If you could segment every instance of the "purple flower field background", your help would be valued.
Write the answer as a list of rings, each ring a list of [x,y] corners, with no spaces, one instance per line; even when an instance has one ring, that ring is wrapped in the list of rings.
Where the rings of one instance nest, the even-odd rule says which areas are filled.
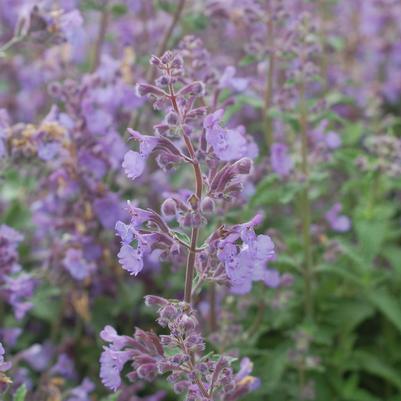
[[[401,401],[401,0],[0,0],[0,401],[301,401]]]

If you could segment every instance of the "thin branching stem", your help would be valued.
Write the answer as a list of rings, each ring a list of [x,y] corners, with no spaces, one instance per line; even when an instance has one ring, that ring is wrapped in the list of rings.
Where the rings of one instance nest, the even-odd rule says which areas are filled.
[[[308,151],[308,114],[305,92],[305,83],[303,78],[300,85],[300,119],[301,141],[301,167],[305,182],[304,188],[301,194],[301,214],[304,256],[304,264],[303,268],[304,282],[305,314],[308,319],[313,319],[312,282],[312,254],[310,230],[311,224],[311,217],[309,191],[309,174]]]
[[[97,71],[96,70],[100,64],[103,45],[106,37],[107,29],[109,18],[109,13],[108,0],[106,0],[103,6],[99,28],[98,33],[95,44],[93,55],[93,59],[91,67],[91,72]]]
[[[195,264],[197,248],[197,242],[199,234],[199,228],[193,227],[191,231],[191,235],[190,248],[188,252],[188,256],[186,266],[185,286],[184,293],[184,301],[190,304],[192,303],[192,291],[195,268]],[[183,137],[194,171],[195,178],[196,196],[199,204],[201,200],[203,187],[203,178],[199,162],[197,159],[195,151],[191,139],[182,128]],[[169,95],[171,103],[181,122],[182,116],[176,100],[176,98],[173,87],[170,83],[169,88]]]
[[[274,23],[270,1],[268,1],[267,12],[267,30],[268,56],[268,68],[265,87],[264,96],[263,116],[264,122],[264,129],[267,147],[270,148],[272,144],[273,140],[273,122],[271,117],[269,113],[272,106],[273,100],[273,91],[274,77],[276,61],[276,57],[274,47]]]

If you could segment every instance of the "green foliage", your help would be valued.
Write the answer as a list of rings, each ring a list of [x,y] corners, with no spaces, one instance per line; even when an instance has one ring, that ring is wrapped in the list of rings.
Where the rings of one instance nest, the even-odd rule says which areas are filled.
[[[17,390],[15,393],[13,400],[14,401],[25,401],[25,400],[27,393],[27,389],[25,385],[26,384],[22,384]]]

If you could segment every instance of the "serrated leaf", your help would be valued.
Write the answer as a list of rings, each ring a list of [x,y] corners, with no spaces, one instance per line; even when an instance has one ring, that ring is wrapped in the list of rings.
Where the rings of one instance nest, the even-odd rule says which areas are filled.
[[[377,289],[366,292],[367,299],[389,320],[397,327],[401,333],[401,305],[395,297],[383,289]]]
[[[388,229],[387,222],[385,221],[359,220],[354,223],[355,230],[358,236],[358,241],[360,245],[361,250],[361,254],[370,262],[378,255],[385,240],[387,233]]]
[[[401,389],[401,377],[398,371],[381,359],[378,355],[363,351],[358,351],[354,354],[354,358],[359,362],[361,369],[372,374],[380,377],[386,380],[395,386],[399,389]]]
[[[261,376],[262,380],[269,391],[274,390],[279,384],[285,371],[288,361],[288,352],[287,348],[283,347],[272,352],[269,356],[264,362],[265,370],[264,368],[265,376]]]
[[[352,247],[348,245],[345,241],[339,241],[340,245],[341,252],[352,262],[352,270],[357,273],[362,277],[365,275],[369,275],[371,271],[372,266],[364,260],[363,256]]]

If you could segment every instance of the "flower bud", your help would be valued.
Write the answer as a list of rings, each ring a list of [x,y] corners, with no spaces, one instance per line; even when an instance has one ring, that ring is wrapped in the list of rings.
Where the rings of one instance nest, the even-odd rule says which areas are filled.
[[[190,383],[187,381],[178,381],[180,382],[175,383],[173,388],[175,393],[181,393],[187,391],[189,387]]]
[[[161,62],[160,58],[159,58],[156,56],[152,55],[149,62],[150,62],[151,65],[160,66]]]
[[[177,96],[189,95],[200,96],[204,93],[204,85],[203,83],[199,81],[195,81],[181,88],[177,94]]]
[[[174,306],[169,304],[160,310],[160,317],[161,319],[170,321],[174,319],[177,315],[177,311],[175,307]]]
[[[161,58],[161,62],[164,64],[167,64],[173,60],[174,55],[171,51],[167,50],[163,55]]]
[[[172,125],[176,125],[178,122],[178,117],[176,113],[175,112],[171,112],[167,114],[166,119],[167,124]]]
[[[201,204],[201,211],[205,214],[210,214],[214,212],[215,208],[215,203],[213,199],[209,197],[206,197],[202,199]]]
[[[288,273],[286,273],[282,275],[280,279],[280,286],[287,287],[289,287],[293,285],[294,281],[294,276]]]
[[[171,79],[169,77],[165,76],[162,76],[157,79],[156,78],[155,84],[159,87],[164,87],[171,83]]]
[[[177,212],[176,203],[172,198],[168,198],[162,203],[161,208],[162,215],[167,217],[170,216],[175,216]]]
[[[153,85],[147,84],[137,84],[136,87],[136,91],[137,95],[141,97],[149,95],[153,95],[157,97],[164,96],[168,95],[163,91],[163,90]]]
[[[48,85],[48,92],[50,96],[54,97],[58,97],[61,95],[62,91],[61,84],[57,82],[53,82]]]
[[[170,126],[166,124],[158,124],[154,126],[155,131],[161,136],[165,135],[170,130]]]
[[[192,214],[191,225],[193,227],[200,227],[205,221],[205,220],[199,212],[194,212],[196,213]]]
[[[139,378],[141,378],[145,380],[151,381],[157,376],[158,372],[156,364],[152,363],[147,363],[149,364],[144,364],[138,367],[139,368],[135,371],[137,372]]]
[[[173,344],[173,339],[168,335],[160,335],[160,341],[163,346],[169,346]]]
[[[183,330],[188,331],[194,330],[196,328],[197,322],[195,318],[190,317],[187,315],[183,315],[181,319],[180,320],[179,325]]]
[[[188,199],[188,203],[189,203],[193,211],[194,210],[198,210],[199,205],[199,201],[198,197],[194,194],[192,194]]]
[[[171,65],[171,67],[175,69],[179,69],[183,68],[183,60],[181,56],[176,56],[172,62]]]
[[[249,174],[252,168],[253,164],[252,160],[248,158],[243,158],[239,160],[234,164],[234,166],[239,174]]]
[[[200,107],[198,108],[193,109],[186,115],[187,119],[190,118],[194,119],[197,118],[202,117],[206,115],[207,109],[204,107]]]
[[[167,300],[161,297],[153,295],[148,295],[146,296],[145,297],[145,304],[148,306],[165,306],[169,304]]]

